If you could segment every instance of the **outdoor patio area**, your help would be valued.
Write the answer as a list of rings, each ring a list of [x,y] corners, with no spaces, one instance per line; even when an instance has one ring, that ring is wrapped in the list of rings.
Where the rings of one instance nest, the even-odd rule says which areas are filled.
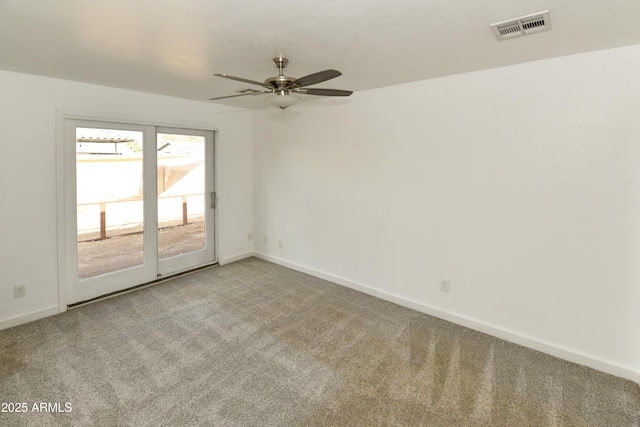
[[[78,243],[78,270],[80,279],[87,278],[140,265],[143,261],[143,235],[140,231],[132,234],[118,235],[102,240],[87,241]],[[182,254],[204,249],[204,221],[182,225],[182,224],[164,228],[159,231],[158,239],[159,243],[159,258],[163,259]]]

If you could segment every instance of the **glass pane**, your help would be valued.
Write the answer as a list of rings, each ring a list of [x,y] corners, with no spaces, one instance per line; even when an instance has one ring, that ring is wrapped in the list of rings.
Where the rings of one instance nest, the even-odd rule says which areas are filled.
[[[143,264],[143,173],[142,132],[85,128],[76,128],[77,227],[78,237],[78,272],[80,280],[136,266]]]
[[[205,249],[205,225],[204,220],[205,204],[205,138],[201,136],[195,136],[159,133],[157,137],[158,147],[157,159],[158,187],[158,240],[159,258],[161,259]]]

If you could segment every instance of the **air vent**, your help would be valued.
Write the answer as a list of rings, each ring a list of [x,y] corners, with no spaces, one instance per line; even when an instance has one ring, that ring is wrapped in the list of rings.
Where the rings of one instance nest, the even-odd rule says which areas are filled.
[[[498,40],[504,40],[534,33],[551,30],[549,10],[497,23],[490,25]]]

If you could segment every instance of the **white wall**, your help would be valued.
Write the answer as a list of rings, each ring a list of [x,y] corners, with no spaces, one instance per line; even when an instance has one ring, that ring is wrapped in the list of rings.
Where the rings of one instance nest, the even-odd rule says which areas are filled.
[[[254,216],[255,248],[260,256],[391,299],[634,380],[640,370],[640,93],[640,46],[636,46],[542,61],[361,92],[346,100],[328,100],[294,107],[283,116],[279,111],[265,110],[254,112]],[[450,278],[451,293],[439,291],[440,278]]]
[[[118,116],[130,116],[170,122],[207,123],[219,129],[218,162],[218,185],[221,201],[219,215],[219,259],[222,263],[251,253],[252,247],[246,236],[252,229],[252,112],[212,104],[29,75],[0,71],[0,217],[0,329],[58,311],[58,288],[56,214],[56,108],[80,110]],[[27,298],[13,299],[13,284],[27,284]]]

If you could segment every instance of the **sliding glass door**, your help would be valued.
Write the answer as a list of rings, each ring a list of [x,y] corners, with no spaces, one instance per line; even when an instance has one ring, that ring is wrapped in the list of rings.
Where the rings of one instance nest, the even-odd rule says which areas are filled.
[[[214,257],[214,213],[215,203],[213,163],[213,133],[181,129],[157,128],[157,205],[159,274],[163,275],[210,262]]]
[[[214,151],[213,132],[65,119],[65,214],[67,274],[68,281],[67,298],[69,304],[83,301],[152,281],[157,278],[215,261],[214,240]]]

